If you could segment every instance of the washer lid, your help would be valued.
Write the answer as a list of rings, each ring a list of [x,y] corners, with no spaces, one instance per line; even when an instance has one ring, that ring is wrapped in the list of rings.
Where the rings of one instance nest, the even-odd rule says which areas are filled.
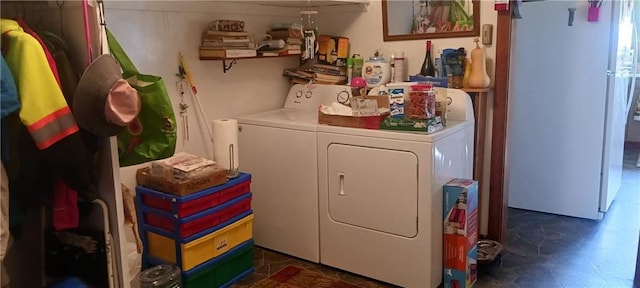
[[[272,127],[298,130],[313,131],[317,131],[318,112],[315,110],[285,109],[287,108],[247,115],[237,117],[239,124],[249,124]]]

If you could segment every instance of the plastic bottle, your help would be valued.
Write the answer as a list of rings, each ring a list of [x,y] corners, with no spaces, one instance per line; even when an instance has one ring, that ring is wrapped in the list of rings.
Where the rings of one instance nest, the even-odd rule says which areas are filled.
[[[393,51],[391,55],[390,66],[391,72],[390,81],[388,82],[394,82],[395,76],[396,75],[395,68],[395,56]]]
[[[364,62],[364,58],[358,54],[353,54],[351,58],[353,58],[353,66],[352,77],[357,77],[362,75],[362,69]]]
[[[393,82],[403,82],[406,80],[405,71],[405,63],[404,52],[402,51],[398,51],[394,52],[394,59],[393,57],[394,67]]]
[[[465,58],[464,61],[464,73],[462,85],[463,88],[469,88],[469,77],[471,73],[471,68],[472,64],[469,58]]]
[[[442,75],[444,75],[442,63],[442,59],[440,58],[442,54],[442,50],[438,49],[434,57],[434,61],[436,72],[435,70],[436,77],[445,77]]]
[[[350,57],[348,58],[347,59],[347,75],[348,79],[347,80],[347,84],[350,84],[352,80],[353,76],[353,70],[354,62],[354,58]]]

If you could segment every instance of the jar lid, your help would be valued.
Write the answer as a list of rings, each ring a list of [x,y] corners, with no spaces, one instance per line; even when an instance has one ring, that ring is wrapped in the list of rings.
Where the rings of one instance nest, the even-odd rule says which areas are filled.
[[[411,89],[414,90],[418,91],[431,89],[433,86],[430,84],[416,84],[411,86]]]
[[[378,51],[376,51],[373,56],[370,56],[368,61],[379,62],[385,61],[384,56]]]
[[[159,265],[146,269],[142,272],[140,276],[141,286],[145,288],[176,287],[172,285],[175,283],[180,283],[180,269],[174,265],[162,264],[164,265]]]

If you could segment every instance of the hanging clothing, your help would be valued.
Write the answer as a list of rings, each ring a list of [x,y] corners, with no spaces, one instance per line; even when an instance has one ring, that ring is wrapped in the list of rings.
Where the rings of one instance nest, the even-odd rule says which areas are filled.
[[[58,177],[54,178],[53,197],[52,222],[54,229],[59,230],[77,228],[79,223],[79,214],[77,204],[77,200],[78,196],[76,191],[72,189],[63,181]],[[19,17],[15,19],[24,30],[27,33],[37,40],[46,56],[49,67],[57,82],[60,89],[62,89],[62,85],[59,77],[58,66],[48,47],[41,38],[22,18]],[[70,103],[65,96],[66,104]]]
[[[45,55],[41,46],[35,38],[25,32],[15,20],[1,19],[2,35],[2,51],[16,81],[22,106],[20,117],[39,149],[45,149],[69,135],[76,133],[78,129],[70,109],[67,104],[56,80],[50,69]]]
[[[11,113],[17,110],[21,107],[14,79],[11,72],[3,56],[1,58],[0,75],[1,79],[0,84],[0,119],[4,118]],[[4,121],[1,122],[0,134],[1,148],[0,156],[3,161],[8,160],[9,152],[9,142],[10,136],[5,126]]]
[[[15,20],[1,19],[2,42],[2,51],[15,79],[22,107],[19,114],[24,128],[17,132],[19,168],[15,181],[11,181],[11,191],[20,191],[20,193],[11,193],[12,200],[15,194],[19,194],[21,204],[39,197],[41,201],[48,199],[48,193],[52,191],[53,177],[58,176],[71,188],[79,193],[79,200],[89,202],[97,198],[97,191],[91,177],[90,157],[77,125],[47,59],[44,47],[32,36],[25,32]]]
[[[52,55],[45,44],[42,39],[21,17],[17,17],[15,20],[25,32],[32,36],[35,40],[36,39],[43,49],[48,63],[59,87],[61,86],[60,78],[58,74],[58,71],[56,63]]]
[[[7,251],[9,247],[9,240],[10,236],[9,227],[9,197],[8,178],[6,174],[5,169],[1,162],[0,163],[0,217],[1,215],[0,224],[0,287],[6,287],[9,283],[8,275],[5,270],[3,261]]]
[[[53,57],[56,64],[62,90],[67,103],[73,110],[72,101],[75,90],[79,80],[79,76],[82,71],[75,71],[70,60],[70,53],[67,45],[64,40],[54,33],[47,30],[38,30],[37,32],[41,37]]]
[[[4,166],[0,160],[0,238],[0,287],[6,287],[9,282],[8,275],[5,270],[3,262],[5,254],[9,247],[9,240],[10,236],[9,227],[9,195],[8,178]],[[20,103],[18,99],[18,95],[13,77],[3,57],[0,57],[0,119],[1,119],[20,108]],[[3,142],[8,140],[10,136],[3,133],[1,140]],[[2,149],[2,160],[7,159],[8,155],[4,149]],[[4,133],[7,130],[1,129]],[[6,143],[2,148],[7,147]]]
[[[0,84],[0,118],[4,118],[4,117],[20,108],[20,102],[18,96],[14,79],[4,57],[1,57],[1,62],[0,75],[1,79]]]

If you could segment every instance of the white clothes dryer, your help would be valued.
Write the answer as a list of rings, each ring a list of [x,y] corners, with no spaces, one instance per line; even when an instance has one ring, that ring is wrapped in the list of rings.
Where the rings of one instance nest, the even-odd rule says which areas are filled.
[[[238,148],[241,170],[252,174],[251,190],[253,194],[252,207],[254,213],[253,236],[256,245],[315,262],[319,262],[319,244],[317,143],[318,108],[320,104],[330,105],[334,102],[350,98],[350,87],[340,85],[306,85],[296,84],[291,88],[285,101],[284,108],[266,112],[237,117],[239,124]]]
[[[472,178],[474,142],[474,119],[471,100],[468,94],[458,89],[437,88],[446,90],[452,101],[448,114],[447,126],[444,130],[428,135],[423,133],[360,129],[322,125],[317,128],[319,206],[320,220],[320,262],[324,264],[400,286],[416,288],[423,287],[437,287],[442,279],[442,267],[443,185],[453,178]]]

